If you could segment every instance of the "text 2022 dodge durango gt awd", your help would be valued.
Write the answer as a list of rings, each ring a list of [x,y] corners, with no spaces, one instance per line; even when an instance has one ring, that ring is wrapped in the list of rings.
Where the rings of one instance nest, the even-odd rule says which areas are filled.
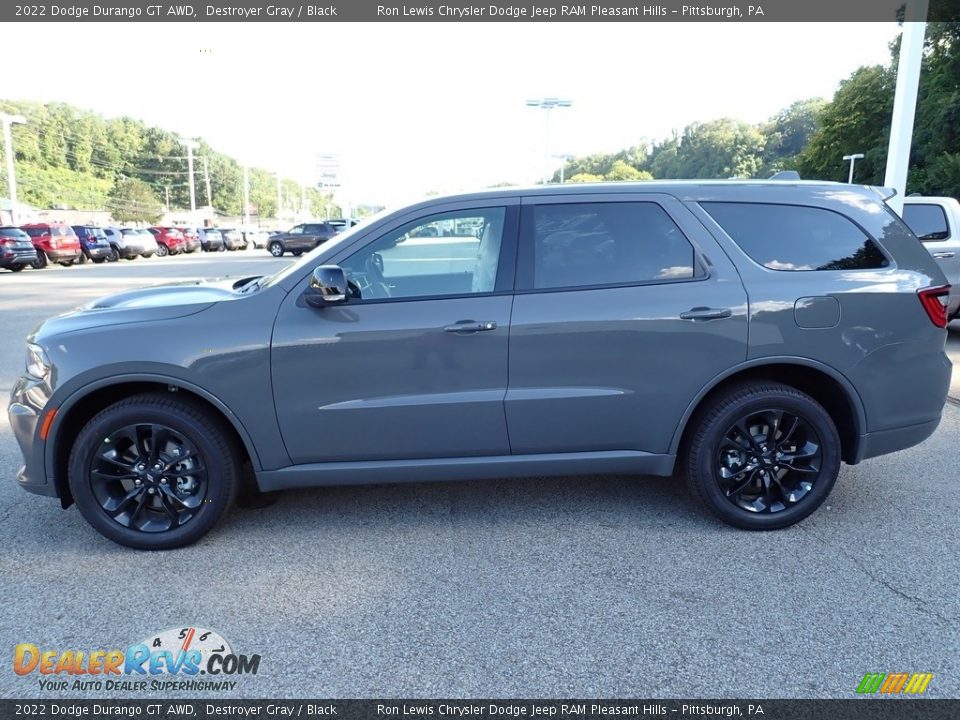
[[[322,485],[605,473],[684,475],[697,499],[725,522],[745,529],[779,529],[805,518],[825,500],[841,466],[915,445],[934,433],[941,416],[952,368],[944,352],[948,285],[935,261],[874,188],[823,183],[722,181],[546,186],[437,198],[376,217],[331,239],[273,276],[178,284],[118,293],[42,323],[28,338],[26,371],[13,390],[8,416],[26,461],[17,479],[24,489],[75,504],[94,529],[118,543],[145,549],[172,548],[194,542],[211,528],[247,482],[253,492]]]

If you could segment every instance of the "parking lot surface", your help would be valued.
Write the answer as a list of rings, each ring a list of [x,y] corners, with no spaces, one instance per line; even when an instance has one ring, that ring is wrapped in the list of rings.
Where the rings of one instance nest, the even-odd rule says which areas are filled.
[[[660,478],[591,477],[337,488],[285,493],[266,509],[236,509],[195,546],[171,552],[141,553],[114,545],[89,528],[74,507],[64,512],[57,501],[25,494],[14,483],[20,455],[3,412],[0,432],[0,697],[83,697],[84,693],[43,691],[34,676],[18,677],[12,671],[13,646],[28,641],[49,650],[119,649],[169,628],[193,625],[218,630],[238,652],[263,656],[258,675],[237,676],[230,692],[183,692],[184,697],[851,697],[865,672],[933,672],[929,697],[960,697],[960,472],[960,407],[949,403],[936,435],[917,448],[843,469],[833,494],[818,512],[797,526],[773,533],[749,533],[725,527],[694,505],[680,481]],[[249,251],[0,274],[0,385],[5,399],[24,362],[23,338],[38,321],[110,291],[180,279],[273,272],[291,261]],[[949,352],[960,365],[960,327],[953,323]],[[88,697],[157,697],[157,693],[120,692]]]

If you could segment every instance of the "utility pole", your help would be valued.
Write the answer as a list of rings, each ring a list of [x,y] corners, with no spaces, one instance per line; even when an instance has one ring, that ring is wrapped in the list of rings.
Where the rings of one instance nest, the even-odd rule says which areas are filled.
[[[306,185],[302,183],[301,188],[301,212],[303,215],[303,220],[309,219],[309,216],[307,204],[307,200]]]
[[[249,177],[249,167],[244,163],[243,170],[243,196],[244,218],[244,224],[245,228],[248,228],[250,223],[250,207],[249,196],[250,192]]]
[[[168,213],[170,210],[170,195],[169,197],[170,185],[165,185],[165,206]]]
[[[203,155],[204,176],[206,189],[207,206],[212,209],[212,201],[208,162],[208,157]]]
[[[198,145],[195,140],[181,138],[181,142],[187,150],[188,170],[188,179],[190,200],[191,220],[195,221],[193,217],[196,211],[195,190],[195,185],[193,159],[193,151]]]
[[[11,207],[11,220],[13,224],[17,224],[18,220],[19,210],[15,177],[14,170],[14,162],[11,127],[14,124],[25,124],[27,120],[23,117],[0,113],[0,122],[3,126],[3,130],[5,150],[6,168],[9,196]]]
[[[850,165],[849,164],[848,184],[852,184],[854,176],[854,168],[856,160],[861,159],[865,157],[863,153],[855,153],[857,154],[846,155],[841,158],[845,161],[849,161]]]
[[[279,172],[277,172],[276,175],[277,207],[276,216],[279,221],[281,217],[282,199],[282,195],[281,180]]]
[[[544,130],[544,159],[543,180],[544,184],[548,183],[552,174],[549,170],[550,160],[550,142],[549,138],[550,132],[550,111],[555,108],[568,108],[572,106],[572,101],[570,100],[553,97],[547,97],[539,99],[531,99],[526,101],[526,106],[544,110],[545,119]]]

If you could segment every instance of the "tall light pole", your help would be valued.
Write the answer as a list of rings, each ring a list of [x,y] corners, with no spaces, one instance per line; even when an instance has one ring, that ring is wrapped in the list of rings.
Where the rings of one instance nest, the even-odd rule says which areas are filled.
[[[11,125],[16,124],[25,124],[26,120],[24,117],[0,113],[0,122],[3,126],[3,130],[5,150],[7,180],[8,184],[9,197],[11,205],[11,222],[16,225],[19,212],[16,183],[14,171],[14,159],[13,155]]]
[[[560,167],[560,184],[563,184],[565,181],[565,164],[574,158],[574,156],[570,154],[559,154],[552,156],[557,159],[561,159],[563,162]]]
[[[544,183],[549,182],[549,162],[550,158],[549,143],[549,134],[550,130],[549,119],[551,110],[558,107],[565,108],[572,106],[572,101],[553,97],[547,97],[539,99],[529,99],[525,102],[527,107],[538,108],[544,110],[545,119],[544,140]]]
[[[891,128],[884,185],[897,189],[897,195],[888,200],[888,205],[896,212],[902,215],[918,91],[928,8],[928,0],[908,0],[905,9]]]
[[[188,169],[188,180],[190,200],[191,219],[193,222],[196,209],[194,172],[193,165],[193,150],[199,145],[196,141],[191,139],[181,138],[180,141],[187,151]]]
[[[244,164],[243,169],[243,199],[244,225],[245,229],[248,229],[250,224],[250,194],[249,171],[247,164]]]
[[[843,161],[849,161],[850,165],[849,167],[848,184],[852,184],[854,176],[854,167],[856,160],[862,159],[865,157],[863,153],[857,153],[855,154],[847,155],[843,156]]]

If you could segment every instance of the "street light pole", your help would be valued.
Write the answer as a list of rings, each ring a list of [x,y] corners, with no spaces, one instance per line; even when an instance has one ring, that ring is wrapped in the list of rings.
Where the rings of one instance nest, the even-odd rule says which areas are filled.
[[[188,168],[188,180],[190,200],[191,220],[195,222],[194,217],[196,210],[194,173],[193,164],[193,150],[199,145],[195,140],[189,139],[181,138],[181,142],[187,150]]]
[[[847,155],[843,156],[843,161],[849,161],[850,165],[849,167],[848,184],[852,184],[854,176],[854,167],[856,160],[861,159],[865,157],[863,153],[857,153],[855,154]]]
[[[11,222],[16,225],[19,212],[16,183],[14,171],[14,159],[13,155],[11,125],[16,124],[25,124],[26,120],[24,117],[0,113],[0,122],[3,126],[3,130],[5,150],[7,180],[11,206]]]
[[[549,124],[550,112],[555,107],[567,108],[572,106],[572,100],[561,99],[554,97],[547,97],[539,99],[530,99],[526,101],[526,106],[529,107],[543,109],[545,113],[544,146],[544,174],[543,178],[545,185],[549,180],[549,162],[550,158],[549,145],[549,137],[550,128]]]

